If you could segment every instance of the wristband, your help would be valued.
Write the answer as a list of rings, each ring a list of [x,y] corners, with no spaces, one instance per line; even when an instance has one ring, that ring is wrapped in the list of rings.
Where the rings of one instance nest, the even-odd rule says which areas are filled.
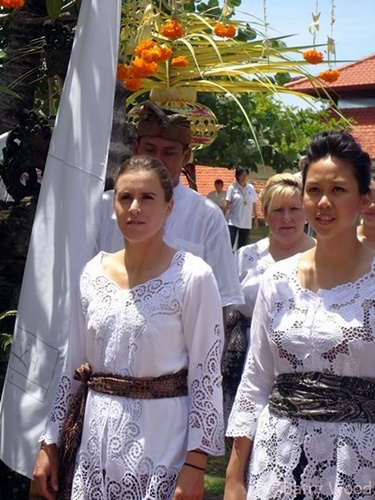
[[[205,472],[205,468],[199,467],[195,465],[188,463],[185,462],[184,465],[194,468],[201,471]]]

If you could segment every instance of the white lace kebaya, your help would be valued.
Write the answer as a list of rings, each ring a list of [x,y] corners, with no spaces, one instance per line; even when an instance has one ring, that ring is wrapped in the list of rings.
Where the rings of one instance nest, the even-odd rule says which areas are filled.
[[[227,436],[245,436],[254,441],[249,468],[248,499],[291,499],[303,492],[305,500],[375,498],[375,424],[363,423],[326,423],[271,415],[268,409],[268,400],[275,378],[281,373],[308,372],[318,372],[346,376],[375,378],[375,259],[372,264],[372,270],[357,281],[314,293],[302,287],[297,278],[299,255],[272,265],[263,275],[253,316],[251,334],[251,347],[245,370],[229,421]],[[306,457],[307,463],[301,476],[301,484],[297,486],[293,472],[300,461],[302,448]]]
[[[175,255],[169,268],[161,276],[129,290],[123,289],[103,274],[101,261],[104,253],[99,254],[87,264],[82,273],[73,318],[67,356],[53,408],[41,438],[48,443],[59,443],[68,405],[79,384],[72,378],[76,368],[87,360],[94,372],[114,373],[122,376],[152,377],[174,373],[188,367],[189,396],[158,399],[132,399],[95,392],[89,389],[87,400],[82,440],[76,461],[71,499],[171,499],[177,478],[183,464],[187,450],[200,449],[212,455],[224,454],[220,362],[222,349],[221,302],[215,279],[209,266],[199,258],[179,250]]]

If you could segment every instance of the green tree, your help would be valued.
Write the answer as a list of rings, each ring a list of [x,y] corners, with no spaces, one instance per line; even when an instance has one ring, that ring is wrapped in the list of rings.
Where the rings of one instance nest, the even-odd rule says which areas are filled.
[[[275,99],[274,95],[256,93],[236,95],[254,130],[258,141],[257,145],[249,132],[249,126],[244,114],[239,108],[238,104],[228,95],[201,94],[199,100],[215,112],[218,122],[224,125],[214,143],[214,147],[210,147],[197,151],[196,156],[197,163],[214,166],[224,166],[230,168],[236,167],[240,164],[246,165],[253,170],[257,170],[257,165],[264,164],[271,167],[277,172],[281,172],[295,165],[298,158],[305,150],[310,139],[316,132],[338,128],[350,129],[351,123],[345,119],[333,114],[332,110],[326,109],[317,110],[312,108],[302,109],[296,106],[289,107]]]

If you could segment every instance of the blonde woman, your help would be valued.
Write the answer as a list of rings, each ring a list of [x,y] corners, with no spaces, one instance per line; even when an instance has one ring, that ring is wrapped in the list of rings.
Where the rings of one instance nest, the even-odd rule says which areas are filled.
[[[273,175],[267,182],[261,193],[260,198],[265,221],[269,228],[269,236],[253,244],[242,247],[235,254],[239,278],[245,302],[232,311],[227,322],[226,337],[228,344],[225,353],[223,367],[223,381],[225,408],[225,417],[229,415],[241,376],[248,345],[250,324],[261,278],[266,269],[272,264],[300,252],[303,252],[315,246],[315,240],[304,232],[305,216],[302,197],[302,182],[295,176],[288,173]]]

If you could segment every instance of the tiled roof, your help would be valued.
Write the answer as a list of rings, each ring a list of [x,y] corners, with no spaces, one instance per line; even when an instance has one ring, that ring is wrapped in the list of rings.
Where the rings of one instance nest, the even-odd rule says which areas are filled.
[[[357,91],[373,89],[375,92],[375,53],[367,57],[339,68],[340,72],[340,76],[338,80],[327,87],[327,90],[334,92],[338,95],[350,90],[352,95]],[[363,108],[340,109],[341,113],[345,116],[353,118],[357,124],[354,126],[353,134],[360,142],[364,150],[368,152],[371,158],[375,160],[375,107]],[[214,181],[219,178],[223,180],[225,191],[234,180],[234,171],[223,167],[212,167],[196,165],[196,180],[199,193],[205,196],[214,189]],[[289,83],[286,87],[309,94],[315,94],[314,88],[306,78],[302,78]],[[265,183],[265,179],[253,179],[250,173],[250,182],[253,184],[258,196]],[[182,183],[187,186],[188,184],[186,177],[182,175]],[[258,214],[262,214],[260,204],[258,201]]]
[[[360,143],[363,149],[370,155],[371,159],[375,160],[375,106],[370,108],[345,109],[341,111],[344,116],[353,118],[357,123],[354,128],[352,133]]]
[[[371,55],[338,68],[340,75],[336,81],[329,85],[325,84],[327,89],[331,89],[339,93],[345,90],[354,90],[375,89],[375,54]],[[285,86],[294,90],[298,90],[306,93],[315,94],[314,88],[307,78],[300,78],[291,81]]]
[[[360,97],[364,95],[361,91],[368,91],[364,94],[370,97],[369,91],[373,91],[375,97],[375,53],[355,62],[346,65],[339,68],[340,76],[336,82],[326,86],[326,90],[330,93],[335,100],[339,97],[343,99],[349,95],[353,101],[356,94]],[[354,107],[350,108],[343,108],[339,110],[344,116],[354,119],[356,123],[353,130],[353,134],[360,142],[364,150],[368,152],[371,158],[375,160],[375,107]],[[290,82],[286,87],[312,95],[316,94],[315,89],[306,77]]]

